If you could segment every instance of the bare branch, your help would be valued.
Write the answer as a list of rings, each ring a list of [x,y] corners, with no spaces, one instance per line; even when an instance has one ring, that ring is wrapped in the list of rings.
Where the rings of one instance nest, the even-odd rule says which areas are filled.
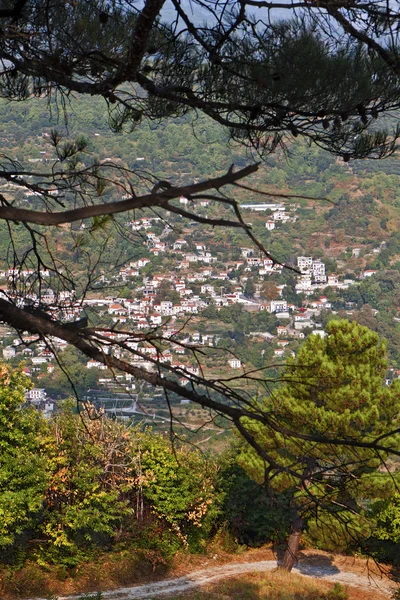
[[[46,226],[56,226],[97,216],[112,215],[146,207],[161,207],[176,213],[175,208],[168,205],[170,201],[181,196],[193,196],[197,193],[213,189],[219,189],[224,186],[229,185],[257,171],[259,167],[258,163],[246,167],[236,172],[230,169],[225,175],[187,186],[177,187],[169,187],[161,192],[148,194],[137,197],[132,197],[126,200],[118,201],[105,204],[92,205],[62,212],[42,212],[19,208],[12,206],[0,206],[0,219],[30,223],[34,223]],[[224,222],[223,225],[238,226],[235,222]]]

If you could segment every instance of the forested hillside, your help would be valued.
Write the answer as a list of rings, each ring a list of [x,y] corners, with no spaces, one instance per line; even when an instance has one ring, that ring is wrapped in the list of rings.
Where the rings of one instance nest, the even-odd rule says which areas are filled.
[[[309,255],[324,261],[328,273],[357,282],[365,270],[378,271],[372,278],[343,291],[329,288],[325,292],[334,310],[356,311],[354,317],[369,325],[388,339],[390,355],[394,367],[399,356],[397,312],[399,287],[397,275],[400,267],[398,196],[398,157],[390,157],[381,161],[357,161],[345,163],[314,146],[294,141],[283,151],[270,156],[261,170],[248,181],[249,187],[266,192],[267,196],[242,189],[234,189],[234,197],[241,203],[280,201],[295,216],[270,232],[264,225],[272,211],[257,213],[244,210],[244,216],[251,221],[255,235],[277,260],[293,266],[298,255]],[[36,99],[23,104],[1,103],[0,120],[2,126],[5,162],[15,161],[25,168],[34,168],[39,173],[51,168],[56,156],[51,140],[52,128],[63,134],[66,142],[85,135],[87,146],[78,159],[88,165],[96,161],[111,160],[120,166],[132,169],[145,178],[153,174],[160,179],[178,183],[216,175],[233,164],[243,166],[249,158],[249,151],[237,145],[227,144],[226,132],[203,116],[142,124],[130,132],[113,133],[110,129],[110,116],[99,99],[78,98],[62,106]],[[141,234],[130,231],[129,220],[155,214],[143,212],[115,218],[119,234],[107,220],[89,224],[85,231],[78,223],[46,234],[48,258],[57,250],[57,264],[73,276],[79,297],[86,291],[89,271],[93,290],[104,288],[103,275],[114,273],[117,278],[104,292],[129,297],[138,284],[121,286],[118,280],[119,269],[124,263],[146,257],[152,260],[140,274],[146,276],[175,267],[174,255],[153,256]],[[182,223],[178,217],[169,216],[172,230],[166,239],[171,246],[182,234],[191,250],[201,241],[217,259],[222,269],[226,262],[241,259],[240,248],[250,243],[241,231],[208,228],[198,224],[194,228]],[[271,286],[285,285],[282,296],[300,306],[303,299],[295,289],[295,276],[289,271],[268,277]],[[31,247],[29,231],[22,227],[14,235],[14,243],[21,259]],[[10,241],[7,225],[3,222],[0,233],[0,254],[6,258]],[[15,203],[35,208],[35,195],[25,196],[21,191],[16,194]],[[259,324],[249,322],[245,329],[236,323],[236,341],[244,333],[259,330]],[[263,281],[250,275],[249,290],[257,291]],[[110,201],[119,192],[105,185],[103,197]],[[267,197],[271,194],[290,194],[316,199],[290,198]],[[152,231],[160,236],[164,227],[153,224]],[[265,360],[272,358],[267,346],[263,347]],[[88,267],[87,258],[90,253],[93,262],[97,265]],[[215,207],[215,215],[224,216],[223,209]],[[151,181],[141,181],[144,188],[151,188]],[[220,327],[215,320],[213,326],[217,335]],[[245,275],[239,269],[237,282]],[[244,349],[235,348],[239,355],[248,350]],[[364,320],[369,309],[372,318]],[[268,331],[275,331],[272,320]],[[256,358],[253,366],[261,366]]]
[[[53,128],[69,139],[82,135],[88,139],[88,147],[80,158],[86,163],[107,158],[121,161],[127,167],[149,173],[175,184],[210,176],[225,171],[232,163],[241,167],[248,159],[251,152],[235,144],[228,144],[225,130],[201,115],[193,121],[191,116],[173,120],[138,125],[132,132],[114,133],[109,127],[111,118],[98,98],[80,98],[62,107],[36,99],[23,104],[1,103],[0,108],[4,161],[6,156],[26,166],[34,164],[40,173],[56,157],[48,136]],[[298,250],[315,249],[329,256],[337,256],[355,245],[360,245],[367,250],[371,245],[388,239],[398,228],[396,209],[400,201],[398,195],[398,157],[378,161],[353,161],[350,166],[316,147],[297,142],[289,145],[286,153],[277,153],[267,158],[265,166],[248,184],[265,191],[305,195],[317,199],[314,203],[300,201],[304,217],[278,235],[274,232],[274,243],[285,245],[287,261]],[[237,192],[239,201],[262,201],[262,196],[243,191]],[[253,150],[251,158],[258,159]],[[327,235],[333,247],[329,248]],[[326,244],[320,244],[323,236]]]

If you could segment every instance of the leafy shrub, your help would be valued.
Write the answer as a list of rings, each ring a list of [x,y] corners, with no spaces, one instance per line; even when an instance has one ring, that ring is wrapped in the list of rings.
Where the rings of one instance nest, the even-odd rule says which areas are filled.
[[[377,560],[389,562],[395,565],[400,565],[400,494],[395,494],[388,499],[377,501],[372,504],[370,511],[371,517],[375,520],[376,524],[372,535],[368,541],[368,550]]]

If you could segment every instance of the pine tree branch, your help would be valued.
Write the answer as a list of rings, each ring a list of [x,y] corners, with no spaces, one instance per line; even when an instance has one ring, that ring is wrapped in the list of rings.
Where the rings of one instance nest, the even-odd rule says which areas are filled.
[[[219,189],[227,185],[231,185],[257,171],[259,164],[252,164],[236,172],[230,169],[225,175],[194,184],[180,187],[170,187],[156,194],[152,193],[136,197],[134,196],[126,200],[88,206],[66,211],[54,212],[44,212],[18,208],[10,205],[6,206],[0,206],[0,220],[8,220],[29,223],[33,223],[45,226],[56,226],[98,216],[112,215],[147,207],[161,207],[172,212],[180,212],[176,208],[169,205],[171,200],[184,196],[193,196],[197,193],[213,189]],[[235,221],[221,220],[208,220],[208,224],[235,227],[244,227]]]

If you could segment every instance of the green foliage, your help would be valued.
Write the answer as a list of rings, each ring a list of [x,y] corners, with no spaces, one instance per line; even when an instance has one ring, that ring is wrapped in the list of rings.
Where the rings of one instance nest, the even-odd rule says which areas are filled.
[[[254,296],[255,290],[254,282],[252,278],[250,277],[248,277],[246,283],[244,291],[244,295],[248,298],[252,298]]]
[[[76,392],[81,395],[86,394],[88,389],[96,387],[97,379],[97,374],[95,369],[86,369],[85,361],[84,357],[73,347],[68,347],[59,353],[59,359],[65,370],[56,369],[50,374],[45,374],[41,381],[41,385],[45,386],[48,393],[57,393],[58,390],[70,390],[70,381],[74,385]]]
[[[325,547],[328,541],[331,549],[364,543],[374,523],[366,511],[365,499],[372,500],[389,498],[395,489],[395,478],[385,470],[383,460],[387,460],[387,454],[378,455],[368,448],[355,448],[351,446],[351,440],[369,442],[382,435],[388,448],[398,448],[398,440],[391,431],[396,429],[399,417],[400,403],[399,383],[389,387],[383,385],[382,381],[386,371],[385,344],[379,341],[377,334],[353,322],[343,321],[330,321],[326,328],[327,336],[310,335],[298,353],[297,358],[288,362],[284,386],[274,391],[264,403],[279,424],[278,430],[248,423],[259,443],[271,457],[272,464],[264,463],[250,448],[243,448],[240,459],[241,464],[257,481],[263,481],[265,476],[277,492],[285,491],[292,494],[292,505],[295,511],[308,518],[308,529],[311,537]],[[285,434],[285,429],[311,438],[300,440]],[[329,439],[349,440],[349,445],[338,448]],[[294,473],[308,482],[299,488]],[[313,437],[319,438],[319,443],[312,442]]]
[[[333,208],[324,215],[331,228],[336,230],[342,228],[346,235],[362,234],[370,223],[373,222],[373,217],[378,215],[378,204],[370,193],[356,198],[350,197],[347,193],[338,200]]]
[[[374,502],[370,508],[371,517],[375,520],[376,524],[369,541],[371,554],[379,560],[393,563],[396,565],[400,564],[400,496],[397,492],[392,497],[382,500]]]
[[[30,386],[30,382],[19,369],[14,369],[4,364],[0,364],[0,552],[14,550],[25,541],[25,537],[30,531],[35,529],[42,514],[42,508],[47,481],[46,464],[44,458],[44,448],[46,436],[46,424],[35,410],[21,406],[24,402],[24,390]]]
[[[212,526],[218,514],[218,504],[214,488],[213,479],[215,475],[215,467],[212,462],[208,462],[202,455],[196,452],[188,452],[184,449],[171,452],[170,445],[166,439],[160,436],[154,435],[145,437],[141,446],[141,468],[143,475],[143,495],[150,503],[152,512],[164,523],[168,525],[169,532],[176,537],[175,545],[169,534],[169,544],[171,550],[183,543],[192,550],[197,551],[202,548],[202,544],[209,534]]]
[[[371,511],[377,522],[374,534],[378,539],[389,540],[396,544],[400,544],[400,495],[396,493],[393,497],[383,500],[377,502],[371,507]]]
[[[162,301],[169,301],[177,305],[180,301],[180,297],[179,293],[175,290],[169,281],[163,280],[160,284],[157,289],[157,293],[154,299],[155,304],[159,303]]]
[[[68,565],[76,564],[85,557],[86,553],[97,547],[103,547],[112,539],[116,529],[132,511],[129,501],[129,493],[133,489],[135,481],[134,466],[129,467],[132,444],[124,429],[113,421],[100,419],[82,419],[67,405],[52,425],[53,433],[48,452],[48,458],[51,477],[46,496],[46,508],[42,531],[51,544],[39,550],[49,560]]]
[[[0,527],[1,559],[6,562],[16,555],[19,547],[31,540],[29,556],[42,565],[51,563],[67,567],[72,567],[112,547],[122,535],[133,547],[159,550],[165,556],[170,556],[182,546],[195,551],[201,551],[219,513],[218,496],[214,490],[215,465],[196,452],[178,449],[174,452],[167,439],[139,428],[128,428],[124,425],[96,414],[78,414],[72,402],[67,402],[52,422],[44,423],[37,412],[20,408],[27,379],[18,371],[1,366],[0,405],[0,512],[2,516]],[[23,563],[25,555],[17,559]]]

